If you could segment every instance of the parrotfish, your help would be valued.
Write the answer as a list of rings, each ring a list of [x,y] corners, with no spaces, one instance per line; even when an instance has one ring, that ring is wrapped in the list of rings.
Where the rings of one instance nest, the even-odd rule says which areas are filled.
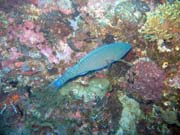
[[[64,84],[71,80],[80,76],[86,75],[88,73],[92,71],[97,71],[105,68],[109,66],[113,63],[118,61],[124,57],[131,49],[132,48],[130,44],[121,42],[117,42],[115,43],[107,44],[97,48],[91,51],[86,55],[82,58],[81,58],[79,62],[70,68],[63,74],[52,82],[50,85],[50,87],[57,89],[61,88]]]

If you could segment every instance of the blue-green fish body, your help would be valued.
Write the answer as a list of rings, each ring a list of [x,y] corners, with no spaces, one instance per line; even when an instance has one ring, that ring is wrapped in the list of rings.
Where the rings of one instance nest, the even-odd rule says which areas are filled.
[[[67,82],[79,76],[85,75],[86,74],[91,71],[96,71],[102,69],[119,60],[125,56],[130,50],[131,49],[131,45],[127,43],[119,42],[115,43],[109,44],[108,45],[104,45],[90,52],[80,60],[77,64],[70,68],[61,76],[54,81],[52,82],[50,86],[52,86],[57,89],[61,87]]]

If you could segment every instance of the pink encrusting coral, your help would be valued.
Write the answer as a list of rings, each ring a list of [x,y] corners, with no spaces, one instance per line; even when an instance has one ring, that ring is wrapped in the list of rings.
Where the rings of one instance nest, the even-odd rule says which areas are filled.
[[[45,42],[45,40],[44,36],[42,32],[39,32],[38,27],[35,27],[34,23],[30,21],[26,21],[22,26],[20,29],[20,34],[18,35],[20,42],[30,47],[36,47],[36,45],[41,43]]]
[[[46,13],[49,12],[53,11],[57,10],[55,11],[60,11],[62,13],[66,15],[70,15],[74,13],[73,5],[71,0],[38,0],[40,1],[36,0],[29,0],[30,2],[31,3],[37,6],[38,7],[40,7],[42,12]]]
[[[87,14],[92,17],[92,18],[98,22],[103,22],[105,24],[110,24],[111,22],[111,17],[109,16],[113,16],[113,14],[115,6],[118,2],[110,0],[89,0],[86,5],[84,5],[80,6],[80,12],[85,15]],[[107,16],[109,17],[106,17]]]
[[[51,45],[48,43],[48,39],[45,38],[44,33],[40,31],[41,27],[38,25],[37,25],[32,21],[27,20],[22,24],[19,25],[15,24],[11,24],[8,28],[8,38],[11,40],[19,40],[21,44],[27,46],[31,48],[38,49],[40,53],[47,57],[48,61],[51,63],[59,64],[61,60],[68,64],[72,63],[77,60],[87,52],[85,52],[75,53],[74,59],[72,59],[72,55],[74,51],[71,49],[67,43],[67,34],[63,39],[59,39],[55,45]],[[78,48],[83,46],[82,43],[78,42],[75,42],[75,43],[78,47]]]
[[[48,46],[49,45],[45,43],[43,44],[39,44],[37,47],[43,55],[45,55],[48,59],[50,63],[54,63],[58,64],[59,63],[59,59],[53,54],[53,49]]]
[[[13,40],[17,38],[18,33],[19,29],[19,25],[16,25],[12,23],[10,23],[7,28],[7,36],[9,40]]]
[[[157,101],[161,98],[164,85],[163,80],[164,82],[165,76],[165,75],[163,71],[153,62],[141,61],[140,61],[136,64],[128,71],[127,76],[127,90],[130,94],[135,95],[141,98],[145,101]]]
[[[12,47],[11,49],[10,47],[10,58],[11,60],[15,60],[23,56],[23,54],[22,53],[18,51],[16,47]]]
[[[18,36],[20,42],[25,45],[30,47],[39,49],[41,53],[47,57],[50,63],[54,63],[58,64],[59,62],[58,58],[53,54],[53,50],[48,44],[47,40],[45,38],[43,33],[41,31],[40,33],[40,28],[37,24],[37,27],[33,22],[29,21],[26,21],[22,26],[21,28],[20,26],[20,32]]]
[[[58,60],[63,60],[66,62],[64,63],[69,63],[71,60],[71,54],[74,52],[72,50],[64,40],[59,40],[58,43],[57,49],[58,53],[57,51],[57,57],[60,59]]]
[[[12,69],[14,68],[14,63],[17,59],[23,57],[21,56],[25,56],[20,52],[18,51],[16,47],[13,47],[9,49],[9,58],[5,60],[4,59],[1,63],[2,68],[8,67]]]

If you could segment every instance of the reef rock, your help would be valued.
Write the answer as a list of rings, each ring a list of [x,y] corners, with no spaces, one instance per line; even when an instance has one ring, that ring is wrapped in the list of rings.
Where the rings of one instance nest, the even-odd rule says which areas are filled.
[[[119,100],[121,103],[123,107],[122,113],[121,115],[121,119],[119,121],[119,128],[117,132],[116,131],[116,135],[137,135],[136,124],[136,122],[142,118],[143,118],[143,114],[141,110],[140,109],[139,103],[133,99],[129,98],[125,95],[122,94],[122,92],[119,92],[118,95]]]
[[[114,11],[115,15],[121,19],[121,20],[126,21],[132,23],[139,24],[139,22],[144,22],[146,18],[145,12],[149,11],[150,10],[147,4],[144,2],[137,0],[135,0],[131,2],[129,1],[120,2],[116,7]]]

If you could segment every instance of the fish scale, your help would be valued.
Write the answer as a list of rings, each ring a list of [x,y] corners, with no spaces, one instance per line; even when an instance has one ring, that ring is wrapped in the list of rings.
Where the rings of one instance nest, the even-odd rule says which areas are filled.
[[[77,64],[70,68],[63,74],[52,82],[52,83],[49,85],[55,89],[59,89],[60,88],[67,82],[79,76],[85,75],[86,74],[91,71],[96,71],[102,69],[119,60],[125,56],[131,49],[131,45],[127,43],[119,42],[115,43],[114,43],[106,45],[102,45],[102,46],[95,49],[90,52],[82,58],[80,60]]]

